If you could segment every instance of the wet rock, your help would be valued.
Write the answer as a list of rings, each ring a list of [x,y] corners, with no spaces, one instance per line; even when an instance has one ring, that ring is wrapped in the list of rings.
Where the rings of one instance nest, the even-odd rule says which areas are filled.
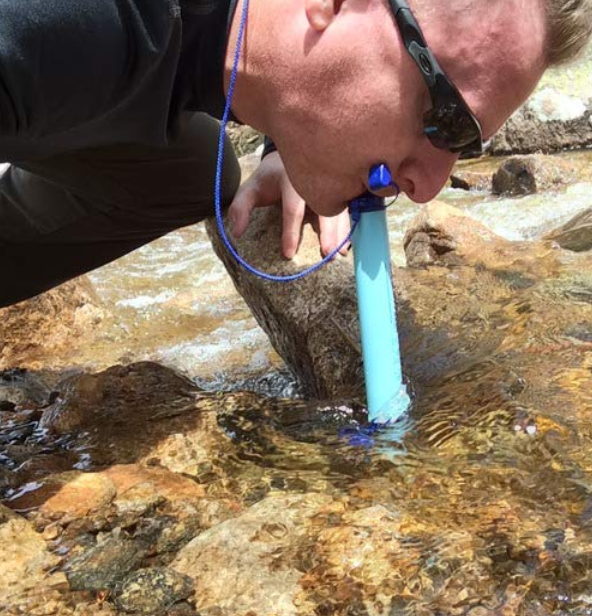
[[[578,214],[566,223],[556,229],[545,235],[545,239],[551,240],[555,242],[565,249],[577,252],[589,251],[592,247],[592,207]]]
[[[545,190],[552,190],[564,186],[573,180],[573,174],[568,162],[561,159],[537,155],[539,156],[517,156],[507,159],[494,174],[492,180],[492,192],[497,195],[514,196],[536,193]]]
[[[114,536],[110,536],[103,541],[89,550],[71,559],[67,564],[66,573],[71,590],[98,590],[111,589],[123,581],[126,575],[139,566],[147,552],[146,548],[142,543],[125,538]]]
[[[116,601],[118,607],[128,613],[146,614],[152,616],[162,614],[175,604],[188,598],[193,592],[193,580],[189,577],[167,568],[150,568],[136,571],[128,576],[123,582]]]
[[[202,499],[205,495],[205,489],[192,480],[163,468],[153,467],[145,467],[138,465],[116,465],[107,469],[102,473],[112,481],[117,489],[117,497],[114,502],[120,508],[133,507],[133,502],[152,502],[158,499],[165,499],[171,502],[179,500],[184,502]]]
[[[253,506],[240,516],[202,533],[182,549],[170,566],[175,570],[191,577],[195,583],[196,601],[199,612],[204,616],[216,614],[220,616],[245,616],[250,613],[284,616],[299,614],[294,601],[300,589],[299,582],[302,575],[296,558],[297,546],[306,539],[311,518],[330,502],[330,498],[320,494],[286,495],[269,497]]]
[[[441,202],[433,201],[422,208],[420,212],[411,222],[406,231],[403,242],[408,266],[413,268],[431,265],[445,265],[450,266],[459,265],[472,256],[482,253],[486,241],[491,245],[510,244],[494,234],[488,228],[474,220],[458,209]]]
[[[356,314],[354,308],[356,299],[352,257],[339,257],[327,266],[313,275],[286,285],[280,285],[254,277],[237,264],[222,244],[216,231],[214,221],[208,221],[206,226],[215,251],[228,270],[236,287],[246,301],[258,322],[266,332],[273,346],[283,359],[292,373],[297,376],[304,395],[318,399],[353,398],[361,392],[362,365],[359,350],[359,333]],[[261,269],[272,274],[293,274],[318,261],[320,257],[318,238],[309,224],[305,226],[299,251],[293,260],[287,261],[281,258],[281,211],[275,207],[253,212],[253,219],[245,234],[236,244],[245,259]]]
[[[146,362],[123,366],[115,366],[97,375],[87,374],[71,377],[58,386],[59,394],[54,403],[46,409],[40,427],[49,429],[57,433],[64,433],[96,427],[103,422],[118,425],[124,423],[126,417],[137,411],[139,423],[147,419],[157,420],[160,413],[167,412],[172,415],[181,411],[180,406],[186,406],[192,399],[192,392],[197,390],[190,380],[158,364]]]
[[[23,486],[17,494],[11,497],[8,503],[12,509],[19,511],[26,511],[37,509],[43,517],[54,520],[66,516],[72,519],[80,518],[109,504],[115,496],[116,488],[113,482],[105,475],[98,473],[87,473],[76,471],[71,471],[51,476],[37,484],[30,484]]]
[[[539,152],[550,153],[570,149],[584,148],[592,144],[592,125],[590,121],[592,111],[589,103],[574,98],[550,88],[545,88],[537,93],[513,115],[491,141],[488,151],[493,155],[524,154]]]
[[[450,184],[452,188],[469,191],[470,190],[491,190],[491,174],[482,172],[476,172],[461,170],[456,170],[450,178]]]
[[[0,370],[17,366],[33,368],[39,367],[59,354],[67,353],[74,347],[83,343],[90,343],[95,325],[103,318],[104,314],[97,297],[88,279],[81,277],[43,294],[15,305],[0,309]]]
[[[53,404],[47,408],[41,422],[42,427],[57,435],[75,433],[80,445],[84,447],[94,464],[101,465],[140,463],[144,465],[160,466],[176,472],[200,476],[207,465],[211,468],[211,460],[230,446],[229,439],[218,426],[216,412],[222,407],[215,393],[202,392],[188,379],[163,366],[148,362],[141,362],[125,366],[116,366],[98,374],[73,377],[60,386],[60,395]],[[235,401],[242,396],[234,394]]]
[[[34,372],[21,368],[2,370],[0,373],[0,405],[4,406],[1,410],[7,410],[10,406],[24,408],[29,407],[29,408],[41,406],[45,404],[49,401],[51,390],[49,386],[42,377]]]

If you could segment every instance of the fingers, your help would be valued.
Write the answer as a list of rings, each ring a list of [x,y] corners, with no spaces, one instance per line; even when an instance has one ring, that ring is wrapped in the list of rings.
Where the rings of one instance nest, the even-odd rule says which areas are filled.
[[[347,236],[350,230],[350,221],[348,211],[345,211],[333,217],[325,217],[319,216],[319,235],[321,250],[323,255],[327,255],[337,247]],[[346,255],[349,248],[349,242],[340,250],[340,254]]]
[[[282,220],[283,224],[282,239],[282,249],[286,258],[291,259],[295,256],[299,246],[301,236],[302,226],[306,208],[304,200],[298,195],[289,181],[284,183],[282,191]]]
[[[277,152],[273,152],[264,159],[250,178],[240,186],[229,208],[229,219],[233,236],[238,239],[245,231],[248,225],[251,212],[256,207],[265,207],[279,202],[281,195],[280,187],[282,178],[284,174],[283,165]]]

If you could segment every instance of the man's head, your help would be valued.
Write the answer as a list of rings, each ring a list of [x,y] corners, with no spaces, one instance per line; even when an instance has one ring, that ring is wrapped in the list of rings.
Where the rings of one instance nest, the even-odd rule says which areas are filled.
[[[416,202],[432,200],[446,182],[458,154],[435,148],[424,134],[423,116],[433,106],[428,89],[416,64],[406,50],[387,0],[252,0],[246,44],[246,63],[234,108],[239,118],[267,132],[276,142],[293,185],[315,211],[326,215],[343,210],[347,201],[366,189],[367,168],[378,162],[387,163],[401,189]],[[411,8],[436,59],[480,123],[485,138],[489,138],[533,90],[546,67],[565,61],[578,52],[589,38],[592,19],[592,0],[450,0],[409,0]]]

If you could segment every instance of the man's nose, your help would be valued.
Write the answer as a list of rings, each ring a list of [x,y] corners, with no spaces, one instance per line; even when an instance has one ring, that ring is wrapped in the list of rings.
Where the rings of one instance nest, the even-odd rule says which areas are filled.
[[[396,179],[402,192],[405,192],[410,199],[418,203],[425,203],[435,198],[448,181],[452,169],[459,155],[442,150],[438,150],[429,144],[427,151],[418,156],[406,158],[399,167]]]

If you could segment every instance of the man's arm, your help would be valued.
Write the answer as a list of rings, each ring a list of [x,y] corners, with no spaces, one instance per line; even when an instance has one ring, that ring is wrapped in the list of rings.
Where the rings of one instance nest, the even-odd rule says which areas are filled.
[[[153,68],[168,46],[174,18],[167,3],[148,0],[0,0],[0,137],[20,137],[36,139],[65,132],[109,113],[136,90]]]

